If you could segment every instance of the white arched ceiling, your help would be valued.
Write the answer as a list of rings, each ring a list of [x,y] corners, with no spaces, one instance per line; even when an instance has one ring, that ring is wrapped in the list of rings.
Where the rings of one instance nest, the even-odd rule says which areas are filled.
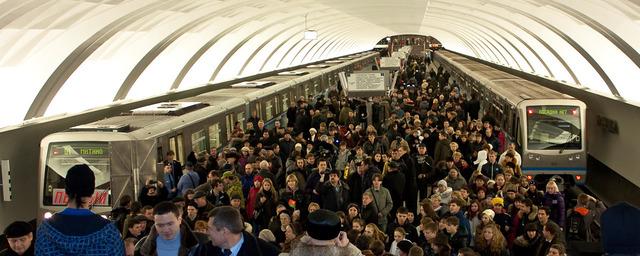
[[[0,0],[0,73],[5,89],[0,127],[18,123],[24,119],[70,112],[76,112],[122,100],[134,100],[164,93],[169,90],[182,90],[199,86],[212,81],[217,82],[371,49],[383,37],[398,34],[414,34],[431,35],[442,42],[445,48],[520,70],[533,73],[635,104],[640,101],[640,94],[634,81],[640,74],[640,41],[636,38],[640,31],[640,6],[637,1],[614,0],[413,0],[399,1],[377,0],[268,0],[264,1],[232,0],[66,0],[49,1],[28,0]],[[318,30],[318,40],[303,40],[304,29]]]

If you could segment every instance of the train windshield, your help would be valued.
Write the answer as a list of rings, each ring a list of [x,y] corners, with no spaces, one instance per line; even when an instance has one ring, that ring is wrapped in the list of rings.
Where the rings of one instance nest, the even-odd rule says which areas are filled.
[[[105,142],[57,142],[49,144],[48,154],[46,157],[46,163],[44,175],[43,205],[50,206],[66,206],[68,199],[65,190],[65,178],[68,170],[73,166],[79,164],[87,164],[93,171],[95,175],[95,182],[96,188],[93,196],[94,206],[110,206],[110,156],[109,144]]]
[[[527,142],[529,150],[553,150],[578,149],[582,149],[581,124],[580,109],[576,106],[529,106],[527,109]]]

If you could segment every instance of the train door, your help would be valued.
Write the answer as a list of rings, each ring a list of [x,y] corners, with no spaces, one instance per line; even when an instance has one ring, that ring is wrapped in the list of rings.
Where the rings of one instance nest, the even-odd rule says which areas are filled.
[[[207,151],[207,138],[206,140],[207,133],[205,129],[203,129],[205,128],[194,131],[191,135],[191,149],[196,155],[197,156]]]
[[[220,122],[214,122],[213,124],[208,127],[208,139],[209,149],[214,148],[218,149],[222,146],[221,137],[220,138],[221,132]],[[216,157],[218,156],[213,156]]]
[[[232,112],[225,115],[225,122],[226,138],[226,142],[229,142],[231,138],[233,130],[233,112]]]
[[[268,98],[270,97],[266,97],[266,98],[264,101],[265,105],[264,109],[265,113],[264,117],[264,121],[267,122],[273,118],[273,103],[271,99]]]
[[[240,126],[243,130],[246,129],[245,120],[245,115],[244,111],[240,111],[240,112],[236,114],[236,121],[239,122]]]
[[[180,133],[169,137],[168,146],[169,146],[169,150],[173,151],[175,154],[175,160],[179,161],[179,162],[183,163],[186,158],[184,150],[184,143],[183,134]]]

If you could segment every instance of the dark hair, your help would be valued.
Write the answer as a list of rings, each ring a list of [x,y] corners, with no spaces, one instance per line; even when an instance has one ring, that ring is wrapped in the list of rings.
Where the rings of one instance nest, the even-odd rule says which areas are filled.
[[[462,200],[458,198],[452,198],[449,203],[449,204],[453,203],[460,207],[464,206],[464,204]]]
[[[370,237],[362,235],[360,235],[355,239],[354,244],[357,248],[361,250],[365,250],[369,249],[371,243],[373,239]]]
[[[128,195],[124,195],[120,198],[119,205],[121,207],[125,207],[130,206],[128,205],[132,202],[132,198],[131,196],[127,194]]]
[[[460,222],[458,218],[454,216],[451,216],[446,219],[446,223],[449,225],[457,226],[461,223]]]
[[[215,208],[208,213],[208,217],[213,220],[213,225],[218,231],[226,227],[231,233],[238,234],[242,232],[244,228],[244,224],[240,213],[237,209],[230,206],[220,206]]]
[[[558,250],[560,254],[560,255],[564,255],[566,253],[566,249],[564,245],[559,243],[555,243],[550,246],[550,250],[552,248]]]
[[[158,203],[153,209],[154,213],[154,216],[159,215],[163,215],[169,213],[173,213],[176,217],[176,218],[181,216],[180,211],[176,205],[171,202],[166,201]]]
[[[223,183],[221,180],[217,179],[215,181],[214,179],[211,183],[211,187],[214,188],[220,184]]]
[[[457,252],[463,256],[474,256],[478,255],[474,250],[468,247],[463,247],[465,248],[462,248]]]
[[[408,213],[408,209],[405,207],[404,206],[400,206],[397,210],[398,211],[395,213],[406,214]]]
[[[538,209],[538,213],[541,210],[545,211],[546,215],[550,215],[551,211],[549,207],[545,206],[540,207]]]
[[[375,239],[376,240],[372,241],[369,247],[370,250],[376,255],[381,255],[383,254],[385,250],[385,246],[383,242],[384,241],[382,241]]]
[[[175,155],[175,152],[171,150],[169,150],[166,154],[167,156],[171,156]]]
[[[552,235],[554,236],[558,234],[559,232],[559,227],[555,224],[551,222],[547,222],[544,226],[544,229]]]

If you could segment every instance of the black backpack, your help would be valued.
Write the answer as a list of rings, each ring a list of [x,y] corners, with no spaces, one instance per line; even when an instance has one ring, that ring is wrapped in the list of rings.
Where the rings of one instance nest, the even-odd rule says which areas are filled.
[[[572,210],[567,217],[566,221],[567,225],[566,233],[566,239],[574,241],[587,241],[587,232],[586,228],[585,219],[581,214],[577,212]]]

